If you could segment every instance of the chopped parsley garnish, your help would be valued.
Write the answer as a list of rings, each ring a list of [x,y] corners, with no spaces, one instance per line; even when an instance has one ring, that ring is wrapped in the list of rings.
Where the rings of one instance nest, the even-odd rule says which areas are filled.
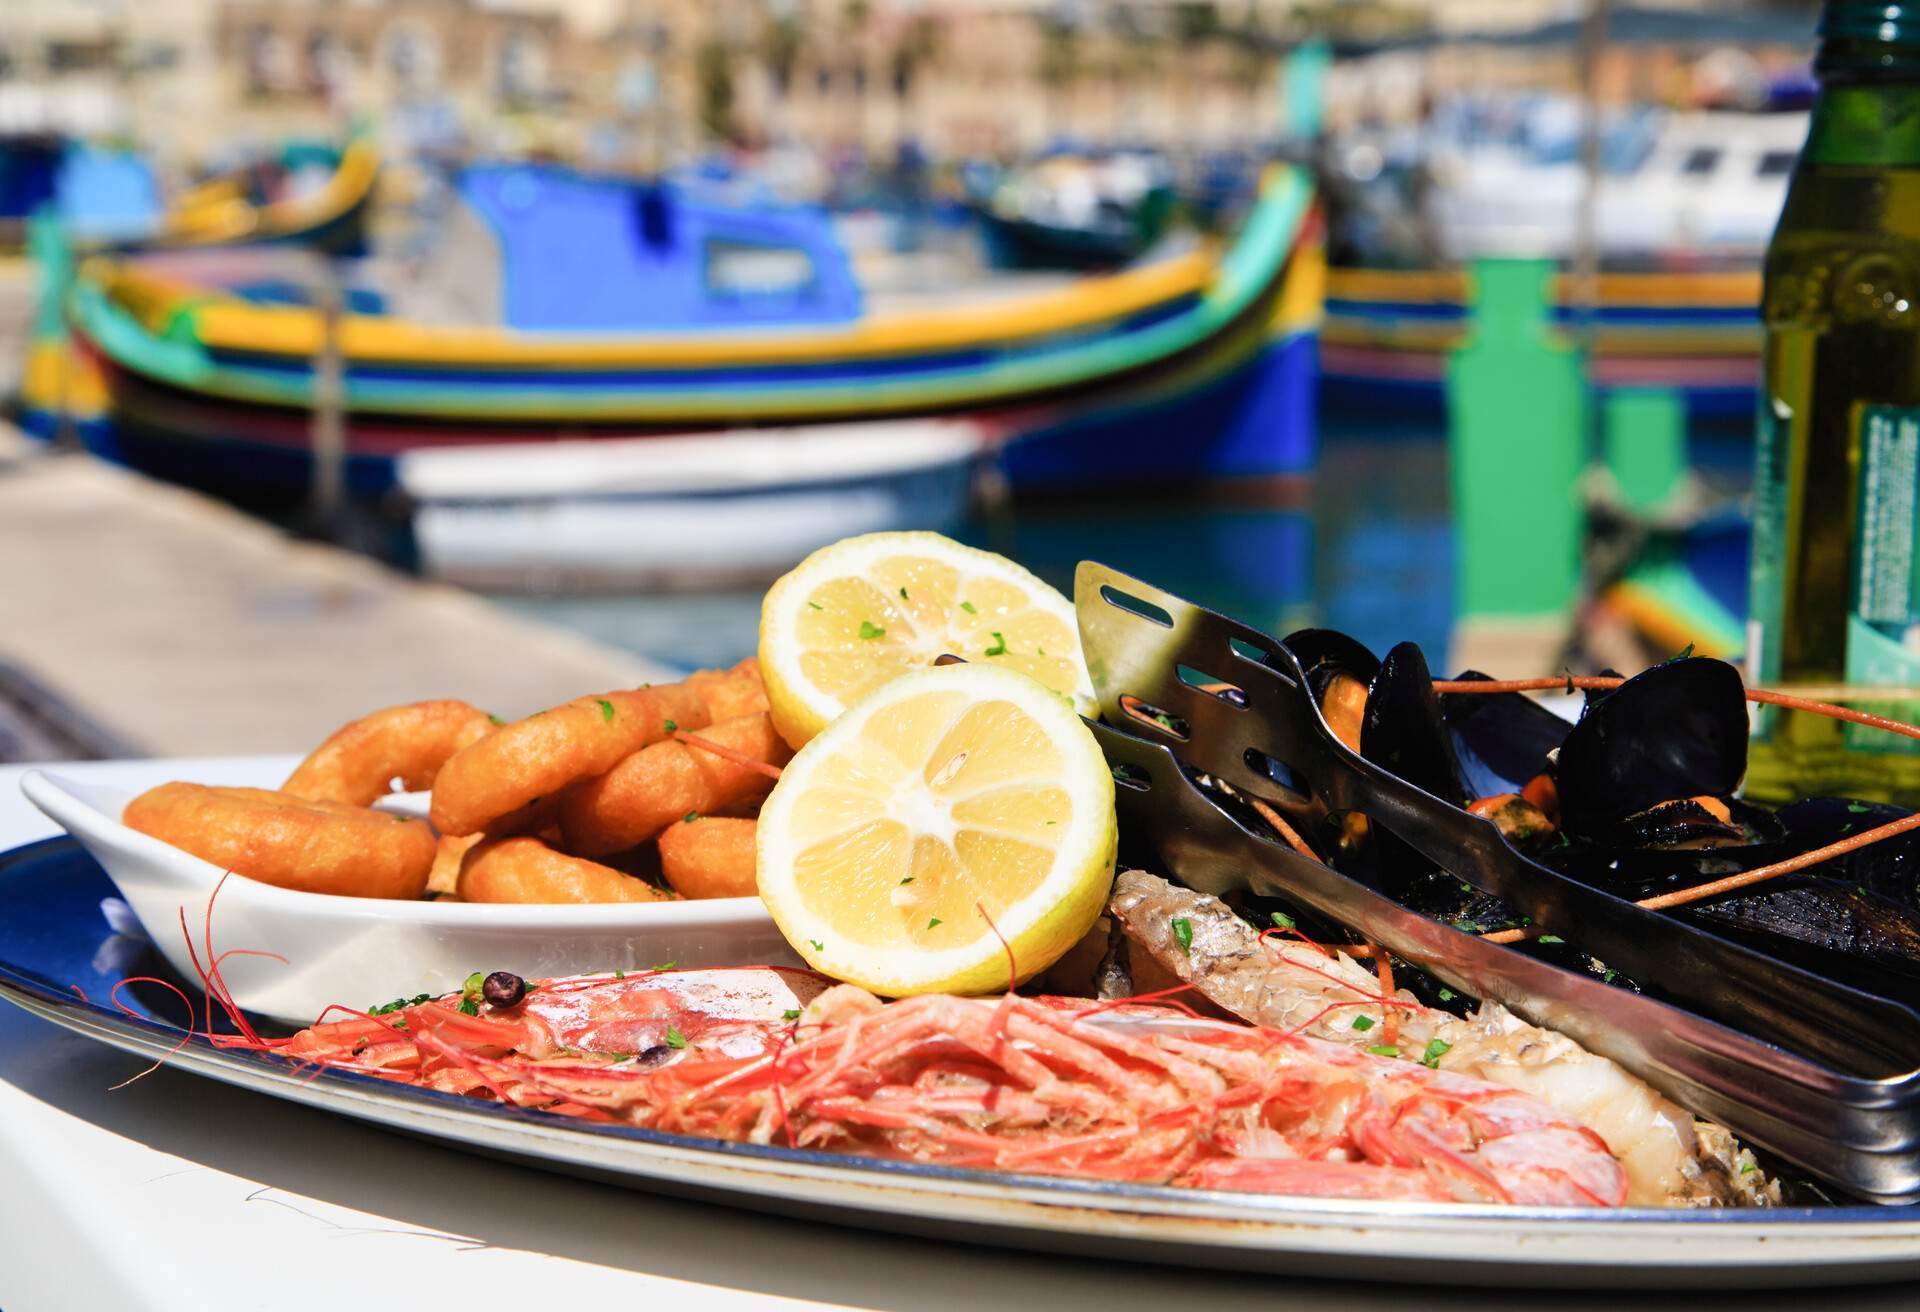
[[[939,918],[929,918],[927,929],[930,931],[934,928],[944,922]]]
[[[782,1020],[792,1021],[799,1019],[802,1013],[800,1009],[788,1009],[782,1012]]]
[[[1476,934],[1485,932],[1483,928],[1479,923],[1469,920],[1459,920],[1454,927],[1462,931]]]
[[[899,885],[905,885],[914,882],[915,877],[910,875],[905,877],[904,877],[899,881]]]
[[[470,974],[463,983],[462,992],[468,995],[478,995],[484,987],[484,973],[476,971]]]
[[[1566,941],[1560,936],[1551,934],[1540,935],[1537,941],[1543,944],[1561,944]]]
[[[455,1009],[468,1016],[477,1017],[479,1013],[478,1003],[473,997],[463,996]]]
[[[1043,647],[1037,647],[1037,654],[1042,657],[1046,657],[1046,653]]]
[[[1284,912],[1276,911],[1271,913],[1271,919],[1274,926],[1278,928],[1290,930],[1296,928],[1296,923],[1293,917]]]
[[[899,596],[904,600],[910,600],[907,588],[904,586],[899,587]]]
[[[613,973],[613,978],[616,980],[623,980],[627,977],[625,971],[620,969],[615,969]]]
[[[1439,1001],[1444,1002],[1452,1001],[1456,995],[1450,988],[1443,987],[1438,990],[1437,997]]]
[[[672,719],[666,719],[663,724],[663,728],[664,732],[671,734],[678,731],[678,726],[676,721]]]
[[[959,603],[962,610],[970,614],[977,614],[977,608],[969,601],[963,600]]]
[[[860,625],[859,632],[860,638],[864,640],[875,640],[884,636],[886,631],[884,627],[875,624],[870,620],[863,620]]]
[[[1758,1169],[1757,1161],[1749,1160],[1741,1164],[1739,1174],[1743,1176],[1753,1172]]]
[[[1191,921],[1185,917],[1177,917],[1172,919],[1171,924],[1174,936],[1182,948],[1184,953],[1190,956],[1193,936]]]
[[[696,821],[700,818],[700,814],[697,810],[693,810],[686,813],[682,822],[690,824]]]
[[[1469,895],[1473,894],[1473,887],[1469,884],[1464,882],[1460,885],[1462,893]]]
[[[422,1004],[432,1000],[433,994],[423,993],[410,998],[396,998],[389,1002],[368,1008],[368,1015],[385,1015],[400,1011],[408,1007]]]
[[[984,650],[984,655],[990,657],[1001,656],[1007,654],[1007,646],[1001,631],[991,631],[996,643]]]
[[[1370,1054],[1385,1057],[1399,1057],[1400,1053],[1396,1045],[1371,1045],[1364,1050]]]
[[[1603,973],[1603,982],[1612,983],[1618,974],[1617,970],[1610,968]]]
[[[817,611],[824,609],[819,603],[809,600],[805,603],[809,608]]]
[[[665,1041],[668,1046],[675,1049],[684,1049],[687,1045],[687,1041],[684,1035],[675,1027],[670,1025],[666,1032]]]
[[[819,940],[809,940],[810,945],[816,952],[820,952],[824,951],[824,946]]]
[[[1363,1032],[1372,1029],[1375,1023],[1371,1017],[1364,1015],[1359,1015],[1353,1019],[1351,1027],[1354,1031]]]
[[[488,719],[496,726],[503,726],[508,722],[504,719],[496,714],[488,713]]]
[[[601,711],[603,721],[610,722],[615,718],[615,708],[612,702],[606,699],[596,699]]]
[[[1421,1058],[1422,1064],[1430,1068],[1437,1068],[1440,1058],[1450,1051],[1452,1045],[1446,1041],[1435,1037],[1429,1041]]]
[[[1848,812],[1854,814],[1866,814],[1870,809],[1867,805],[1859,802],[1849,802],[1847,806]]]
[[[671,971],[678,965],[676,960],[670,960],[663,963],[657,964],[651,967],[652,971],[657,973]]]

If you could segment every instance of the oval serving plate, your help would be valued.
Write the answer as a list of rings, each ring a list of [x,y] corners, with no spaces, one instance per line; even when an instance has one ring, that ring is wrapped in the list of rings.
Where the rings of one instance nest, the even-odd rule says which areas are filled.
[[[457,990],[471,972],[503,970],[538,978],[676,963],[686,967],[740,964],[801,965],[756,897],[642,904],[513,906],[358,898],[285,890],[223,871],[215,865],[125,826],[119,819],[133,793],[36,771],[23,776],[21,790],[32,803],[76,838],[105,870],[153,943],[183,980],[199,983],[194,958],[235,949],[274,955],[228,956],[219,971],[234,1000],[248,1012],[295,1026],[307,1024],[332,1004],[365,1006],[393,998]]]
[[[700,1139],[522,1111],[214,1044],[183,1029],[180,1000],[151,985],[113,992],[128,975],[166,972],[144,940],[126,936],[112,883],[72,840],[55,838],[0,854],[0,997],[71,1031],[184,1071],[465,1150],[635,1188],[895,1232],[1198,1267],[1515,1289],[1737,1288],[1896,1281],[1920,1276],[1920,1206],[1718,1211],[1584,1211],[1259,1196],[984,1172]]]

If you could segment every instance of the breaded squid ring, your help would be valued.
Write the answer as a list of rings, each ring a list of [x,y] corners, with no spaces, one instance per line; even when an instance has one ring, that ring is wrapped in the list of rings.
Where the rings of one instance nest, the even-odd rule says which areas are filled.
[[[282,791],[305,799],[367,806],[389,793],[393,779],[401,779],[404,790],[419,791],[431,788],[441,767],[457,752],[495,730],[496,719],[465,702],[451,699],[425,701],[382,709],[343,726],[316,748],[282,784]]]
[[[173,782],[152,789],[129,802],[122,816],[125,824],[230,871],[265,883],[300,891],[372,898],[411,899],[422,896],[438,845],[432,830],[422,821],[340,803],[305,799],[270,790]]]
[[[687,677],[686,683],[698,691],[707,705],[712,723],[716,724],[742,716],[766,712],[770,707],[757,658],[746,657],[728,670],[701,670]]]
[[[658,843],[662,874],[673,888],[685,898],[696,899],[756,896],[756,823],[755,819],[702,816],[678,821],[661,833]]]
[[[700,728],[708,724],[708,712],[699,694],[682,683],[580,698],[500,728],[460,751],[443,765],[434,786],[430,815],[435,828],[442,834],[464,835],[478,832],[577,780],[606,772],[627,756],[681,728]]]
[[[627,758],[603,775],[574,784],[561,795],[560,818],[566,849],[592,857],[626,850],[653,837],[690,812],[707,815],[743,809],[761,801],[772,788],[772,778],[719,755],[679,741],[658,742]],[[762,712],[718,723],[693,735],[770,765],[783,765],[793,753]]]
[[[486,840],[471,849],[462,860],[456,894],[466,902],[534,904],[644,902],[673,900],[671,895],[635,877],[603,865],[557,852],[537,838],[519,836]]]

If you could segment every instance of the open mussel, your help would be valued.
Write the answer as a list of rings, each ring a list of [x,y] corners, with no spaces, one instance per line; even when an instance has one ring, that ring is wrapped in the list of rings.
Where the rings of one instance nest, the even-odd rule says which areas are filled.
[[[1555,773],[1560,807],[1566,829],[1574,838],[1599,838],[1619,822],[1667,803],[1698,798],[1725,799],[1734,793],[1746,771],[1748,731],[1744,686],[1737,670],[1723,661],[1689,656],[1645,671],[1596,702],[1566,736],[1559,749]]]
[[[1572,726],[1567,721],[1522,693],[1451,693],[1440,696],[1441,711],[1452,733],[1464,784],[1475,799],[1523,794],[1534,781],[1550,771],[1552,754],[1558,750]],[[1456,676],[1456,681],[1490,681],[1487,675],[1470,669]]]
[[[1369,649],[1348,636],[1333,630],[1314,629],[1297,631],[1283,641],[1305,672],[1309,689],[1335,735],[1352,751],[1360,751],[1361,726],[1372,682],[1382,663]]]

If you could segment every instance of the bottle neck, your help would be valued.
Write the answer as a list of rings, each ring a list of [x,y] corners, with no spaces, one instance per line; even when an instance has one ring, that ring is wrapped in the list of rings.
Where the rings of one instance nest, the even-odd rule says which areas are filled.
[[[1802,156],[1802,163],[1863,166],[1920,167],[1920,78],[1907,81],[1880,79],[1848,81],[1823,73],[1821,89],[1814,103],[1806,144]],[[1920,49],[1914,62],[1920,70]]]

